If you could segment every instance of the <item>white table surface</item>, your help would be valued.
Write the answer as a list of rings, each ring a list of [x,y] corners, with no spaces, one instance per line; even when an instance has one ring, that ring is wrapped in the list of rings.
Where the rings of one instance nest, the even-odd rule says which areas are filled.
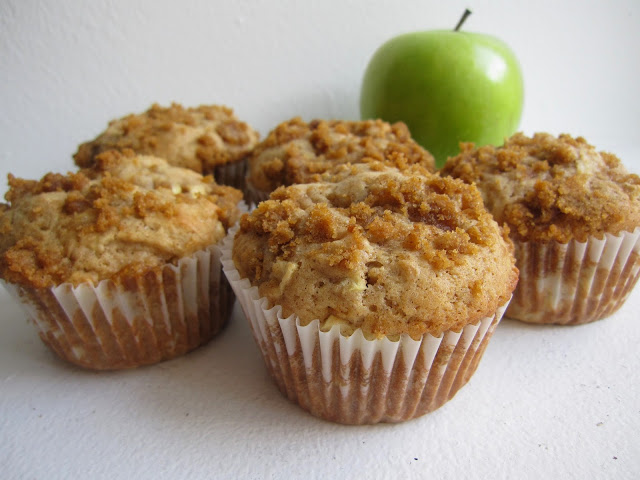
[[[268,375],[244,317],[237,304],[229,326],[209,344],[181,358],[152,366],[122,372],[92,373],[62,362],[42,344],[19,306],[0,288],[0,451],[1,479],[50,479],[357,478],[429,478],[458,479],[519,478],[634,479],[640,474],[640,355],[640,288],[636,288],[621,309],[608,319],[577,327],[533,326],[505,318],[500,324],[475,375],[447,405],[423,417],[399,425],[343,426],[316,419],[283,397]]]

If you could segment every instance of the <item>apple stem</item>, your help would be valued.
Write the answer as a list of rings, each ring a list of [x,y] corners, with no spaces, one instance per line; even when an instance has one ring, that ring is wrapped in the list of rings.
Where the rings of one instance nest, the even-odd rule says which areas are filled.
[[[472,12],[467,8],[466,8],[459,21],[454,29],[454,31],[459,31],[459,30],[464,23],[468,17]]]

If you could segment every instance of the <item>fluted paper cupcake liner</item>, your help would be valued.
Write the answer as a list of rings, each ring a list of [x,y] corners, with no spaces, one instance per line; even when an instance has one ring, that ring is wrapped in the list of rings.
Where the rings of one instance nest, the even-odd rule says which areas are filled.
[[[516,263],[520,271],[520,278],[505,316],[532,323],[582,324],[605,318],[621,307],[636,283],[640,274],[640,227],[632,232],[624,232],[619,235],[605,234],[602,239],[591,237],[585,242],[571,241],[565,244],[558,243],[514,242]]]
[[[76,286],[66,283],[52,288],[36,289],[3,282],[8,291],[23,305],[36,327],[43,342],[62,358],[72,363],[89,369],[108,370],[128,368],[155,363],[179,356],[208,342],[227,322],[235,298],[221,270],[219,246],[211,246],[173,264],[169,264],[140,276],[127,278],[120,281],[104,280],[95,285],[88,282]]]
[[[245,179],[247,164],[246,158],[244,159],[215,166],[213,170],[213,175],[217,184],[234,187],[244,192],[245,190]]]
[[[247,203],[251,206],[257,206],[260,202],[268,200],[271,192],[266,192],[255,188],[251,183],[251,182],[245,179],[245,196]]]
[[[270,308],[267,299],[259,296],[258,287],[252,287],[247,279],[241,279],[231,257],[233,231],[222,245],[222,260],[224,271],[249,322],[255,340],[261,351],[268,370],[283,394],[317,417],[344,424],[372,424],[380,422],[399,422],[415,418],[437,409],[453,397],[461,387],[465,385],[475,371],[494,330],[501,318],[506,305],[497,310],[495,314],[465,327],[459,332],[449,331],[438,337],[426,334],[418,341],[405,334],[397,342],[386,339],[367,340],[359,328],[349,337],[341,334],[338,325],[327,331],[321,331],[318,319],[303,326],[295,314],[283,319],[280,305]]]

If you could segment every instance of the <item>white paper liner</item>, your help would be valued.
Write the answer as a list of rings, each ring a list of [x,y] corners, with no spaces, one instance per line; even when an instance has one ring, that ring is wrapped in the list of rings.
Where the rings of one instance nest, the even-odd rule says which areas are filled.
[[[259,296],[258,287],[252,287],[247,279],[241,279],[231,257],[234,228],[222,244],[222,259],[223,269],[250,324],[254,338],[262,353],[266,366],[283,394],[314,415],[331,421],[348,424],[371,424],[381,422],[400,422],[423,415],[438,408],[452,398],[474,373],[495,328],[499,322],[507,305],[502,306],[491,316],[463,328],[461,332],[448,331],[438,338],[427,334],[417,341],[404,333],[397,342],[386,339],[367,340],[360,329],[348,337],[342,335],[337,325],[327,332],[320,331],[318,319],[303,327],[295,314],[283,319],[281,306],[269,307],[267,299]]]
[[[178,261],[176,265],[168,264],[157,271],[116,283],[111,280],[104,280],[95,285],[88,282],[77,286],[67,283],[51,288],[37,289],[2,282],[14,298],[18,299],[37,328],[42,341],[64,359],[82,367],[99,370],[120,369],[155,363],[179,356],[209,341],[225,324],[233,307],[234,295],[222,273],[219,247],[214,245]]]
[[[583,324],[604,318],[612,314],[624,303],[637,281],[640,273],[640,227],[632,232],[623,232],[619,235],[605,234],[602,239],[591,237],[585,242],[571,241],[566,244],[557,243],[515,242],[516,263],[520,271],[520,279],[505,316],[532,323],[573,324]]]

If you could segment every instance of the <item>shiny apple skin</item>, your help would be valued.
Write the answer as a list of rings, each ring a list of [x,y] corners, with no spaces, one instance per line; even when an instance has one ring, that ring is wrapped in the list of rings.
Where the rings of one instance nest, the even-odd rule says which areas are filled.
[[[360,110],[362,118],[380,118],[389,122],[402,121],[406,123],[416,141],[433,154],[440,168],[447,158],[459,153],[459,142],[471,141],[479,145],[500,145],[517,130],[523,109],[524,87],[522,72],[518,61],[511,49],[502,41],[490,35],[456,31],[436,30],[400,35],[386,42],[375,52],[366,69],[361,87]]]

